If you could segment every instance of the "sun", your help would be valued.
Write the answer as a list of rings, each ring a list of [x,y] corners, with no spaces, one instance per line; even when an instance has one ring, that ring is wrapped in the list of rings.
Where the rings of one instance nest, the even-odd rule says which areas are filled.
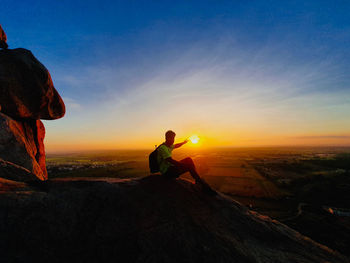
[[[199,142],[200,138],[196,135],[191,135],[193,136],[189,137],[189,139],[193,144],[197,144]]]

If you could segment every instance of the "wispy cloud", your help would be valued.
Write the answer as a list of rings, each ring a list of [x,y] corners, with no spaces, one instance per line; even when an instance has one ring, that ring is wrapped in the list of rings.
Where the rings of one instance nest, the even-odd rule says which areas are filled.
[[[173,128],[185,132],[200,130],[213,137],[239,137],[242,142],[258,142],[277,135],[292,139],[291,134],[339,134],[350,131],[350,123],[345,113],[350,111],[350,90],[340,85],[346,83],[343,70],[334,56],[316,56],[303,59],[295,59],[292,51],[285,50],[288,45],[280,42],[276,44],[272,42],[255,49],[246,48],[234,41],[225,39],[215,45],[207,45],[199,42],[180,52],[175,52],[171,55],[162,52],[152,57],[139,57],[144,60],[139,65],[130,63],[119,65],[110,62],[115,54],[104,64],[89,65],[75,69],[59,79],[62,84],[78,91],[75,96],[68,96],[65,100],[68,110],[84,109],[71,114],[70,128],[75,132],[112,141],[124,141],[133,136],[152,137],[158,130],[161,134],[166,128]],[[332,139],[347,140],[347,137],[319,137],[318,139]],[[293,139],[308,140],[305,136]],[[310,140],[316,138],[310,135]]]
[[[308,139],[306,140],[312,139],[310,140],[319,139],[337,139],[341,140],[346,139],[350,139],[350,135],[319,135],[316,135],[312,136],[298,136],[292,137],[290,138],[299,139]]]
[[[72,110],[81,110],[82,108],[81,104],[80,104],[74,99],[68,97],[64,97],[62,98],[64,102],[67,109],[66,109],[68,112]]]

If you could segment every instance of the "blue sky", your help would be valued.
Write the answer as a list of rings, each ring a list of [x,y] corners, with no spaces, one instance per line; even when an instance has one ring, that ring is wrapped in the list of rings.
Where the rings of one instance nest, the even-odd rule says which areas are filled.
[[[350,68],[350,3],[346,1],[136,1],[2,1],[1,23],[7,34],[10,48],[23,47],[31,50],[38,59],[50,70],[55,86],[67,104],[67,114],[63,119],[55,121],[45,121],[47,132],[46,144],[49,150],[60,146],[69,148],[145,147],[153,145],[168,127],[177,130],[183,137],[192,132],[203,134],[212,145],[264,145],[273,143],[280,144],[350,144],[350,123],[347,116],[350,110],[350,79],[348,75]]]

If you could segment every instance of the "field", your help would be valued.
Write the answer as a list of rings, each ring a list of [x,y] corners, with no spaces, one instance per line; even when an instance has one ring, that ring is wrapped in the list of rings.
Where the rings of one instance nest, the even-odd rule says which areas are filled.
[[[279,220],[313,239],[345,254],[350,254],[349,238],[350,230],[350,148],[333,147],[323,148],[255,148],[233,149],[187,150],[180,149],[174,152],[173,157],[178,160],[188,156],[192,157],[201,176],[215,189],[233,198],[253,210]],[[82,178],[86,177],[103,178],[135,178],[149,175],[148,166],[148,155],[151,150],[135,150],[131,151],[111,151],[87,152],[64,154],[47,154],[47,167],[50,178],[62,178],[67,177]],[[182,178],[192,179],[186,173]]]

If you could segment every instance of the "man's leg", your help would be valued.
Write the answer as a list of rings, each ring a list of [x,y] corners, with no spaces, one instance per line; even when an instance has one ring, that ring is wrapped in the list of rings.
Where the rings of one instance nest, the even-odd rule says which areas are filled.
[[[196,180],[196,184],[199,184],[205,192],[211,195],[216,195],[217,193],[200,177],[196,170],[193,160],[189,157],[180,161],[180,163],[184,165],[185,169],[185,170],[189,171],[192,177]]]
[[[182,174],[186,172],[190,172],[191,176],[195,179],[196,183],[197,184],[207,193],[211,195],[216,195],[217,193],[213,190],[211,188],[199,175],[196,170],[193,161],[190,157],[180,160],[181,166],[173,166],[169,167],[168,171],[164,174],[165,177],[172,178],[176,178],[180,176]]]
[[[177,178],[182,174],[188,171],[180,167],[176,166],[170,166],[165,174],[162,175],[165,177],[171,179],[175,179]]]
[[[200,181],[201,179],[198,174],[195,168],[195,166],[191,158],[188,157],[178,162],[182,163],[180,165],[170,166],[164,176],[168,178],[177,178],[183,174],[187,172],[190,172],[191,176],[196,180],[196,182]]]
[[[184,159],[179,162],[185,167],[187,171],[189,171],[191,175],[196,181],[197,182],[202,182],[202,180],[196,170],[193,160],[189,157],[188,157]]]

